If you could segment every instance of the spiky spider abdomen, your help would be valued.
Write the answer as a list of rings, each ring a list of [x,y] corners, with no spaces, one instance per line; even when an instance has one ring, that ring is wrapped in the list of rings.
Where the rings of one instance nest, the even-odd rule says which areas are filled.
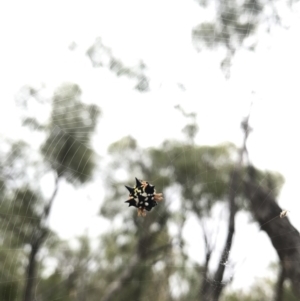
[[[163,200],[162,193],[156,193],[155,186],[146,181],[136,179],[136,186],[134,187],[133,188],[125,185],[129,192],[129,199],[124,203],[129,203],[129,207],[132,206],[136,207],[138,210],[138,216],[146,216],[146,210],[151,212],[151,209],[157,205],[157,201],[161,201]]]

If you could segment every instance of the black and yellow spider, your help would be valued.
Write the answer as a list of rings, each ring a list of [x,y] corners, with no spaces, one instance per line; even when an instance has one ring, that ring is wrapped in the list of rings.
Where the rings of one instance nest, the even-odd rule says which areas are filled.
[[[129,192],[129,199],[124,203],[129,203],[129,207],[132,206],[136,207],[138,211],[138,216],[146,216],[146,210],[151,212],[151,209],[157,205],[157,201],[162,201],[163,199],[162,193],[156,193],[155,186],[146,181],[136,179],[136,186],[132,188],[125,185]]]

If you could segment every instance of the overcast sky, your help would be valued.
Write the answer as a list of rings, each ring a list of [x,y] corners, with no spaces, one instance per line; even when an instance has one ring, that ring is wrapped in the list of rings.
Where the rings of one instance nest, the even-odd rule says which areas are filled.
[[[129,134],[136,138],[142,147],[160,144],[164,139],[180,137],[184,122],[173,106],[179,104],[187,110],[196,112],[200,130],[196,142],[200,144],[214,144],[230,141],[240,145],[242,138],[240,127],[241,120],[248,112],[252,100],[253,104],[250,122],[254,130],[249,139],[248,147],[251,161],[259,168],[279,171],[284,176],[286,181],[279,199],[279,205],[290,211],[290,221],[300,230],[298,185],[300,143],[298,142],[300,124],[299,113],[299,95],[300,45],[299,41],[300,27],[299,8],[292,14],[288,14],[285,23],[289,26],[289,30],[277,29],[269,36],[261,35],[256,53],[239,52],[235,58],[230,81],[226,81],[219,68],[220,53],[205,51],[197,53],[191,44],[191,28],[203,20],[203,15],[194,1],[173,0],[113,1],[52,1],[47,3],[38,1],[20,1],[0,2],[0,27],[1,37],[0,66],[1,87],[0,92],[0,132],[2,136],[18,138],[20,134],[20,123],[13,96],[25,84],[44,85],[51,91],[64,81],[77,82],[83,90],[83,100],[100,106],[103,112],[95,140],[100,146],[96,151],[103,157],[109,144]],[[98,183],[92,183],[87,189],[76,192],[69,186],[64,186],[56,199],[51,217],[51,226],[64,238],[71,238],[87,230],[95,237],[103,226],[97,215],[103,193],[98,191]],[[240,267],[241,279],[234,282],[235,287],[245,287],[263,273],[271,260],[276,260],[276,254],[265,234],[260,232],[255,224],[249,225],[245,216],[239,214],[236,241],[243,241],[242,246],[233,250],[232,257],[241,263],[247,250],[247,262]],[[85,52],[99,35],[107,46],[111,47],[115,55],[132,65],[141,59],[148,65],[152,81],[152,91],[143,95],[132,90],[133,82],[119,79],[107,71],[93,68]],[[191,220],[185,230],[190,242],[190,255],[197,260],[199,250],[203,250],[201,243],[193,240],[193,229],[195,221]],[[153,116],[152,122],[144,122],[144,116],[137,114],[135,118],[129,120],[126,111],[146,103],[149,116]],[[135,124],[143,125],[145,130],[153,133],[153,137],[146,139]],[[51,179],[44,179],[44,184],[51,192]],[[73,52],[68,49],[73,40],[77,45]],[[186,88],[185,92],[177,88],[180,81]],[[71,204],[73,212],[69,215],[64,214]]]

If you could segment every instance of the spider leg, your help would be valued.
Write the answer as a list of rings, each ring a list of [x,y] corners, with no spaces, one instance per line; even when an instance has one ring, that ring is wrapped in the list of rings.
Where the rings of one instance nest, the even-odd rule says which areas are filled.
[[[163,199],[162,193],[159,193],[154,195],[154,200],[157,201],[162,201]]]
[[[136,209],[138,210],[138,216],[146,216],[146,210],[141,208]]]

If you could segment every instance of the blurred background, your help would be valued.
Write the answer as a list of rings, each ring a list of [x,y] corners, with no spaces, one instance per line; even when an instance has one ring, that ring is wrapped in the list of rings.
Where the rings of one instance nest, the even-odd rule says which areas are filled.
[[[298,1],[226,0],[159,0],[99,1],[14,1],[0,3],[1,52],[0,57],[0,135],[1,139],[0,158],[0,242],[0,300],[8,301],[93,300],[109,301],[134,300],[140,301],[237,300],[300,300],[300,254],[298,180],[300,146],[297,139],[299,133],[300,7]],[[149,181],[165,199],[145,217],[138,217],[136,208],[127,206],[128,192],[123,185],[135,186],[135,177]],[[279,218],[281,210],[289,210],[287,218]]]

